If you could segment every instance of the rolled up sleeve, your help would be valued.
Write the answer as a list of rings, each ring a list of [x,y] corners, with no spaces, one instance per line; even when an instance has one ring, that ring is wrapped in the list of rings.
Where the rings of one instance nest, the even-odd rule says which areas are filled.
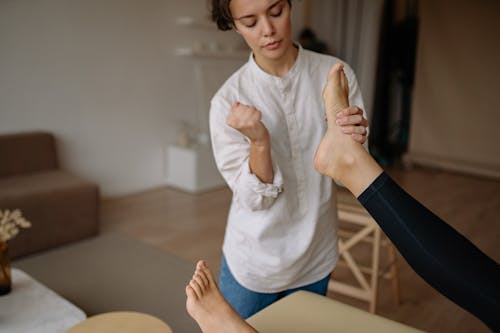
[[[277,165],[273,163],[273,168],[274,176],[273,183],[262,183],[257,176],[251,173],[248,160],[248,158],[243,164],[239,172],[239,179],[233,191],[236,201],[243,207],[252,211],[260,210],[264,210],[272,206],[274,202],[283,189],[283,185],[282,174]]]
[[[220,99],[213,99],[211,104],[210,117],[210,130],[212,147],[216,164],[219,171],[233,192],[233,200],[243,208],[253,211],[264,210],[270,208],[283,190],[283,177],[278,165],[273,161],[273,183],[262,183],[257,176],[251,173],[249,165],[249,156],[250,144],[247,138],[238,131],[232,128],[226,124],[226,119],[230,111],[230,103]]]

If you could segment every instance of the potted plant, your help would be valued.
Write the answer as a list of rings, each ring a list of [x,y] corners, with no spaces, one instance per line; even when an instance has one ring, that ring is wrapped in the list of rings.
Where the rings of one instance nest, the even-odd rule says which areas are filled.
[[[31,223],[24,218],[20,210],[18,209],[12,211],[8,210],[4,211],[0,210],[0,296],[9,293],[11,289],[11,279],[10,262],[8,252],[8,241],[14,237],[19,233],[20,228],[27,228],[31,227]]]

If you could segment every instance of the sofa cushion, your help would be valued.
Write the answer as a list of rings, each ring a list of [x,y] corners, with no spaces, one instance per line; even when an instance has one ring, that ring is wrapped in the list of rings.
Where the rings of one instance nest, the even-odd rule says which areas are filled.
[[[0,178],[0,209],[20,209],[24,217],[32,223],[31,228],[23,230],[14,238],[9,241],[10,254],[12,258],[18,257],[85,238],[98,233],[99,199],[98,187],[94,184],[60,170],[54,170],[23,175],[18,175],[6,178]]]
[[[0,177],[5,177],[13,175],[45,170],[56,169],[58,165],[54,136],[46,132],[26,132],[28,133],[7,134],[0,135],[0,156],[2,163],[0,163]]]
[[[48,194],[67,189],[68,187],[73,188],[83,187],[87,186],[89,182],[81,178],[61,170],[51,170],[45,171],[13,176],[4,178],[0,178],[0,202],[9,199],[24,199],[27,195]]]

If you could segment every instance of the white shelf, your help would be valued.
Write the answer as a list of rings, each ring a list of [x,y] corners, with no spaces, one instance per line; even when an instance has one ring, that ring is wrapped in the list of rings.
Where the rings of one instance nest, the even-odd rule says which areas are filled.
[[[187,16],[176,17],[176,25],[184,27],[196,28],[207,29],[216,30],[217,28],[216,23],[209,21],[211,20],[205,19],[198,19],[193,17]]]
[[[210,50],[197,50],[191,47],[180,47],[175,49],[176,56],[187,57],[214,58],[229,59],[245,59],[249,57],[250,51],[243,50],[241,51],[232,51],[218,50],[214,51]]]

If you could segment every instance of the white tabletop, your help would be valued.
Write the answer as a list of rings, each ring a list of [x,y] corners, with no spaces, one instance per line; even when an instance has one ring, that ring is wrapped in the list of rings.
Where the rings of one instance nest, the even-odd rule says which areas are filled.
[[[19,269],[12,268],[12,291],[8,294],[0,297],[0,333],[23,333],[27,332],[34,333],[52,333],[65,332],[71,327],[80,322],[86,318],[86,314],[80,309],[31,277]]]

